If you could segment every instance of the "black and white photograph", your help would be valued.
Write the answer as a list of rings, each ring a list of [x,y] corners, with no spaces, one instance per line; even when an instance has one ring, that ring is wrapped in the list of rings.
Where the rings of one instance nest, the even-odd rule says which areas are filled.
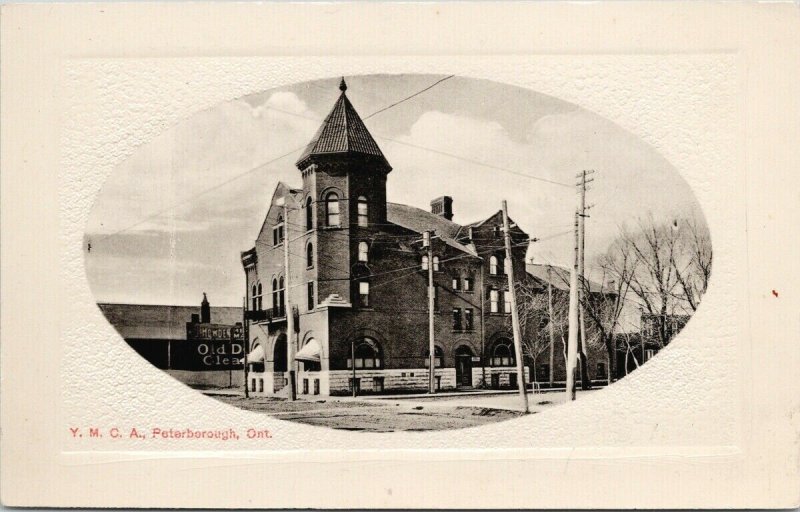
[[[798,261],[800,98],[800,10],[790,2],[154,2],[5,4],[0,7],[0,497],[2,506],[56,508],[447,510],[796,508],[800,503],[799,293]]]
[[[531,414],[597,392],[637,370],[670,344],[700,306],[712,273],[712,244],[703,214],[689,186],[658,152],[608,119],[557,98],[496,82],[449,75],[382,74],[339,77],[300,83],[238,98],[194,115],[140,148],[107,179],[92,209],[85,237],[85,263],[92,290],[104,315],[137,354],[190,387],[228,404],[288,420],[352,431],[424,431],[476,426]]]

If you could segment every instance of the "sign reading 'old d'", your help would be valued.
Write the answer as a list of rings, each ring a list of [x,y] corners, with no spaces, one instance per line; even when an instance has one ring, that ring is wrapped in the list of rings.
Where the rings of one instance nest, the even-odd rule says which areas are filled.
[[[242,369],[244,353],[243,329],[241,325],[207,324],[189,322],[187,326],[187,340],[179,343],[172,343],[170,348],[171,352],[172,369],[177,369],[197,371],[202,370],[219,370]]]

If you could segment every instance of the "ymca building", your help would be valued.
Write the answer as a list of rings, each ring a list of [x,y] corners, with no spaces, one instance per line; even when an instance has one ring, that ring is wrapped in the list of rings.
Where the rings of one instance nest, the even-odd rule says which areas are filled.
[[[470,224],[453,223],[453,199],[446,196],[432,200],[430,211],[387,201],[387,184],[392,168],[347,97],[344,79],[340,86],[341,94],[327,117],[296,163],[301,185],[295,188],[279,182],[272,196],[271,205],[253,247],[241,254],[248,289],[248,390],[254,396],[286,394],[290,370],[296,372],[297,394],[324,395],[349,394],[354,384],[361,393],[426,391],[429,377],[428,268],[434,269],[435,385],[442,390],[477,387],[510,388],[518,385],[510,318],[511,306],[506,269],[501,215],[499,211]],[[511,229],[513,268],[516,280],[527,279],[525,259],[529,236],[514,225]],[[422,242],[425,231],[432,231],[432,259]]]

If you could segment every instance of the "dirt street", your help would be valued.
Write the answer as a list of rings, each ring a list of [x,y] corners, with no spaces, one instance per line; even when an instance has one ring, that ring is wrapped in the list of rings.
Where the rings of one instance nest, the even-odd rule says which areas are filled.
[[[209,395],[225,403],[251,411],[260,412],[282,419],[343,430],[368,432],[427,431],[472,427],[515,418],[522,416],[518,394],[491,394],[444,396],[434,397],[422,395],[413,397],[384,398],[366,397],[356,399],[344,397],[309,399],[305,398],[292,402],[284,398],[245,398],[240,395],[220,394],[209,392]],[[563,396],[559,393],[529,395],[531,413],[559,404]]]

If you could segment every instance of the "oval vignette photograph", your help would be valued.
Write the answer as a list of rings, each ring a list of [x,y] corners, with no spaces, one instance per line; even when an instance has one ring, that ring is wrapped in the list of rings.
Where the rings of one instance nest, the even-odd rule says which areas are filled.
[[[712,249],[708,226],[693,192],[676,169],[645,141],[605,118],[572,103],[525,88],[459,76],[417,74],[339,76],[294,84],[237,98],[193,114],[138,148],[109,175],[92,207],[83,242],[86,271],[98,307],[135,356],[205,396],[239,408],[305,424],[357,432],[429,431],[473,427],[535,414],[594,393],[641,370],[672,343],[693,343],[679,334],[700,305],[711,275]]]

